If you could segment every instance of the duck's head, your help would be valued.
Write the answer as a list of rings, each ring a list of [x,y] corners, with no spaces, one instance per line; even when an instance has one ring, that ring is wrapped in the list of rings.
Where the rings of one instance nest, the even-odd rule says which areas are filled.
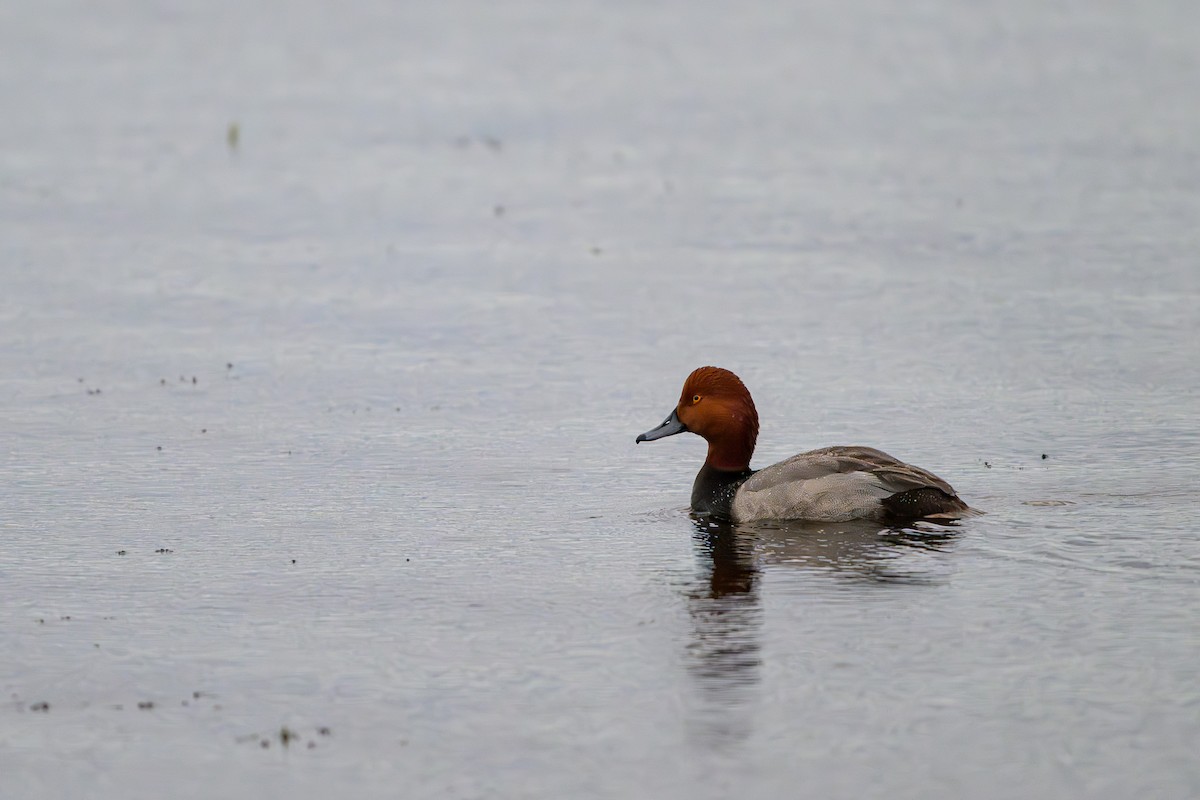
[[[709,444],[706,464],[721,470],[738,471],[748,468],[755,445],[759,426],[757,413],[749,391],[735,374],[722,368],[707,366],[694,370],[685,381],[677,406],[659,426],[638,436],[636,442],[651,441],[684,432],[691,432],[703,437]]]

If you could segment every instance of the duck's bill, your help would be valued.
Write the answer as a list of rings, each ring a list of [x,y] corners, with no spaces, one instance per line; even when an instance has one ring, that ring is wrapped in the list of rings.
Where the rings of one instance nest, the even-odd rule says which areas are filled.
[[[652,441],[688,431],[687,427],[682,423],[678,417],[677,413],[674,409],[663,423],[651,430],[639,435],[636,439],[636,443],[647,441]]]

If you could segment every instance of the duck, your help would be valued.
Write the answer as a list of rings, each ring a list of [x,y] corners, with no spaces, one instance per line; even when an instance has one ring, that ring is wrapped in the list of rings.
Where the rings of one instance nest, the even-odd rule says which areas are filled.
[[[905,463],[879,450],[863,446],[832,446],[804,452],[758,471],[750,468],[759,430],[759,418],[749,390],[736,374],[720,367],[706,366],[695,369],[686,379],[677,405],[660,425],[635,437],[638,444],[690,432],[703,437],[708,443],[707,457],[692,486],[691,507],[693,513],[736,523],[772,521],[837,522],[864,520],[892,525],[912,523],[919,520],[950,521],[977,513],[961,500],[950,484],[927,470]]]

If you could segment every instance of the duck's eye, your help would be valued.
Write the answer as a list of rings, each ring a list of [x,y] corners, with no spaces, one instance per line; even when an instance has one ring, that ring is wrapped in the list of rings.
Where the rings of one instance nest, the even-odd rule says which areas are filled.
[[[697,394],[692,397],[692,403],[695,404],[701,401],[701,396]]]

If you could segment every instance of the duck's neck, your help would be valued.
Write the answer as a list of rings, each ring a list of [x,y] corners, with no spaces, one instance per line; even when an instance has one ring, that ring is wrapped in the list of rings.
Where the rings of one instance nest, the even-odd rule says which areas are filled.
[[[708,440],[708,449],[705,466],[725,472],[740,472],[748,470],[755,444],[755,437],[754,433],[745,432]]]
[[[753,453],[755,440],[754,432],[747,431],[709,441],[707,458],[693,485],[691,505],[694,512],[710,514],[718,518],[729,519],[733,498],[740,486],[753,472],[748,466]]]

